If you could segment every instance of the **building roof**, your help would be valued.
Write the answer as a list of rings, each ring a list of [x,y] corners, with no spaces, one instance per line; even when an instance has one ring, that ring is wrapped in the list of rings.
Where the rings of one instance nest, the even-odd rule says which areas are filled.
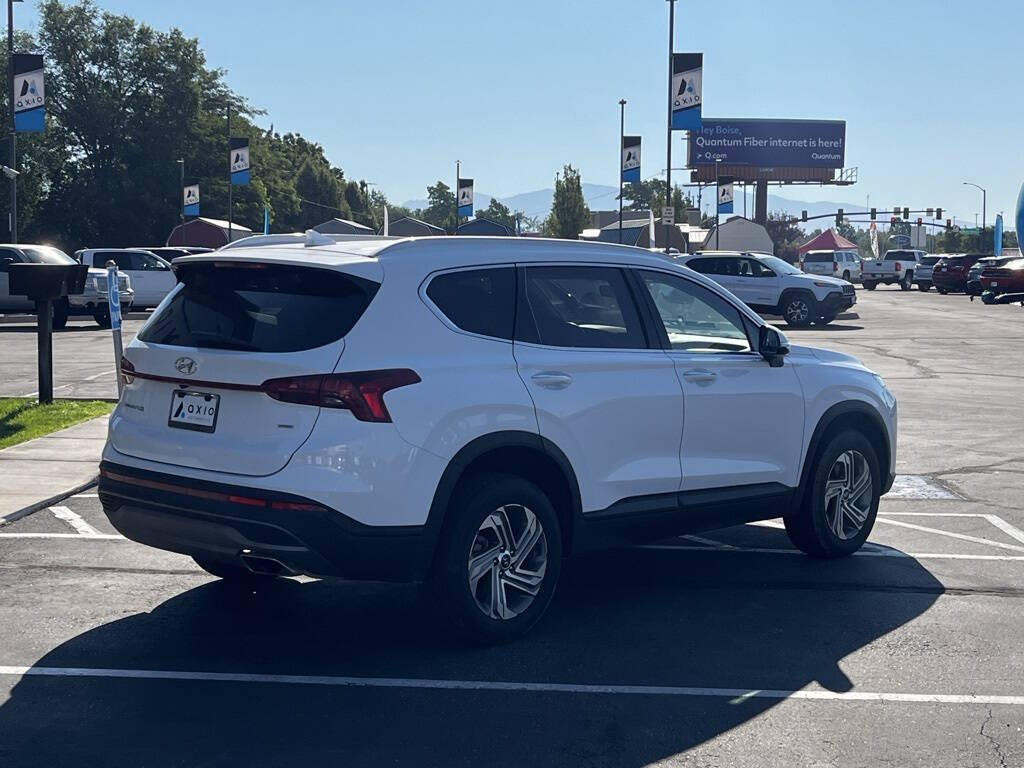
[[[459,226],[456,230],[456,235],[495,236],[514,236],[514,231],[508,227],[500,223],[484,217],[477,217]]]
[[[372,228],[354,221],[335,217],[312,227],[315,231],[328,234],[376,234]]]
[[[445,230],[429,223],[412,217],[403,217],[389,223],[388,235],[401,235],[408,236],[417,235],[421,236],[440,235],[446,234]]]
[[[850,241],[836,232],[834,228],[830,228],[804,243],[798,248],[798,252],[802,254],[812,250],[858,250],[857,244]]]

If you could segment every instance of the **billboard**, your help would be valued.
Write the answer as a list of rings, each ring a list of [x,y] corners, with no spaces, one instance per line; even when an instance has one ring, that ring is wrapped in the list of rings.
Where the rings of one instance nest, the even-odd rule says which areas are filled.
[[[762,167],[843,168],[845,163],[845,121],[750,119],[723,119],[703,118],[700,130],[691,132],[688,144],[688,167],[715,165],[717,159],[724,165],[746,165]]]

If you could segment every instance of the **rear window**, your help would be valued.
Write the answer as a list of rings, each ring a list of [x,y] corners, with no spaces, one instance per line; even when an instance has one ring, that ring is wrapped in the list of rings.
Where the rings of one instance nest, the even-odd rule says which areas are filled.
[[[26,256],[29,263],[48,264],[74,264],[75,262],[71,257],[58,249],[47,246],[38,246],[34,247],[20,246],[22,253]]]
[[[431,281],[427,289],[427,296],[455,326],[465,331],[492,337],[511,340],[513,335],[515,296],[515,270],[511,267],[468,270],[438,275]]]
[[[933,257],[925,257],[921,259],[920,264],[926,266],[932,266],[936,264],[942,257],[935,256]]]
[[[217,264],[208,262],[182,266],[178,273],[180,283],[139,335],[140,340],[151,343],[203,348],[282,353],[311,349],[334,342],[349,332],[369,305],[379,286],[371,281],[329,270],[273,265]]]
[[[834,254],[830,253],[809,253],[804,258],[804,263],[832,263],[835,259]]]
[[[891,250],[886,252],[884,259],[885,261],[914,260],[914,252],[907,250]]]

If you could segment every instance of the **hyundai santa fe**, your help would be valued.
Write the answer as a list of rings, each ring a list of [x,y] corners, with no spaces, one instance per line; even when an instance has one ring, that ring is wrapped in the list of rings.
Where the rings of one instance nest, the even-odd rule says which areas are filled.
[[[897,416],[896,400],[879,377],[848,355],[793,345],[722,286],[661,256],[627,246],[513,238],[363,239],[335,243],[310,236],[310,242],[238,249],[176,259],[177,285],[125,350],[122,366],[127,386],[111,418],[98,492],[109,520],[129,539],[191,556],[205,571],[244,585],[295,574],[422,583],[447,622],[477,641],[500,642],[520,635],[537,622],[551,601],[564,559],[575,553],[782,516],[793,544],[818,559],[848,555],[861,547],[872,529],[880,498],[893,483]]]

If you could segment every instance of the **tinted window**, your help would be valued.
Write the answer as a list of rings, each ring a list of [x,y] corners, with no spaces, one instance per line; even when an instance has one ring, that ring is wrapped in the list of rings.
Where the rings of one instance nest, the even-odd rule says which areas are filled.
[[[591,267],[531,267],[524,270],[525,297],[519,314],[521,319],[517,339],[561,347],[638,349],[648,347],[638,313],[622,272],[615,268]]]
[[[290,352],[314,348],[333,342],[348,333],[368,306],[379,286],[371,282],[330,270],[277,266],[200,263],[184,266],[178,272],[180,283],[157,314],[137,337],[151,343],[205,348],[232,349],[266,352]]]
[[[734,260],[738,263],[739,276],[759,278],[764,277],[774,277],[775,275],[773,271],[761,264],[758,260],[745,258],[745,259]]]
[[[73,259],[62,251],[56,248],[45,246],[21,246],[21,251],[27,259],[29,263],[48,264],[72,264],[76,262]]]
[[[941,258],[936,256],[934,257],[925,257],[921,259],[920,264],[924,266],[932,266],[936,264]]]
[[[153,271],[165,271],[169,270],[169,266],[155,256],[149,253],[136,252],[131,254],[131,258],[132,268],[136,270]]]
[[[662,273],[644,271],[641,275],[663,323],[672,349],[694,352],[745,352],[751,349],[740,312],[728,302],[713,292],[684,278]]]
[[[830,263],[836,260],[832,253],[808,253],[804,258],[804,263]]]
[[[686,266],[698,272],[706,274],[717,274],[718,260],[711,258],[699,258],[687,261]]]
[[[513,339],[515,288],[515,269],[510,267],[455,272],[439,275],[432,279],[427,290],[427,295],[432,301],[456,327],[469,332],[505,339]]]
[[[133,254],[129,252],[119,251],[101,251],[93,254],[93,266],[100,268],[106,268],[107,262],[112,260],[116,263],[117,269],[122,271],[135,269],[138,267],[133,266]]]
[[[910,250],[891,250],[886,252],[884,259],[886,261],[909,260],[914,260],[915,256],[915,252]]]
[[[8,265],[11,263],[20,263],[21,259],[17,253],[8,249],[0,249],[0,273],[8,273]]]

